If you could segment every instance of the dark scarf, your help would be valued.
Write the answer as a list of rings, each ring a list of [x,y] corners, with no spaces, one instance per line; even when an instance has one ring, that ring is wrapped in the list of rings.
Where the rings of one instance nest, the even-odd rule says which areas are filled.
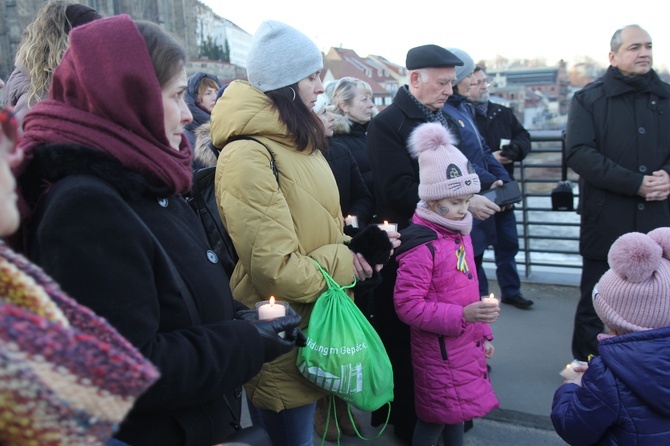
[[[186,193],[191,187],[191,149],[184,135],[178,151],[171,147],[165,133],[161,90],[144,39],[129,16],[121,15],[100,19],[72,30],[70,34],[70,46],[54,74],[50,94],[52,99],[38,102],[27,115],[24,121],[25,134],[20,144],[26,154],[24,164],[17,170],[18,175],[24,171],[36,147],[52,143],[70,143],[92,147],[117,159],[127,168],[142,175],[153,185],[166,187],[173,194]]]
[[[618,68],[610,66],[609,70],[610,69],[614,78],[630,86],[637,91],[643,93],[649,92],[651,84],[653,80],[653,76],[651,70],[647,73],[643,75],[631,76],[624,76]]]
[[[476,113],[478,114],[486,117],[488,112],[488,107],[489,101],[485,101],[487,102],[477,102],[474,104]]]
[[[414,102],[419,108],[422,112],[426,121],[431,123],[436,122],[442,124],[446,129],[450,129],[449,128],[448,122],[442,110],[440,109],[433,111],[421,103],[410,93],[407,85],[403,85],[402,87],[408,95]]]

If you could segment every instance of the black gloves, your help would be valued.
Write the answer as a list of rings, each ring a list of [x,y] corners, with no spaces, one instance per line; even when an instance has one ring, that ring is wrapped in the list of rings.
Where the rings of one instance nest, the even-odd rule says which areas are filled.
[[[505,157],[515,161],[519,160],[521,156],[521,151],[518,145],[513,143],[501,146],[501,154]]]
[[[290,352],[295,346],[302,347],[306,347],[306,339],[303,333],[298,327],[302,319],[289,305],[286,316],[272,319],[262,320],[257,320],[257,311],[241,305],[236,308],[236,319],[244,320],[250,322],[257,330],[263,339],[264,349],[264,362],[269,362],[281,355]],[[285,332],[284,339],[277,334],[281,332]]]
[[[368,263],[373,266],[380,264],[386,264],[390,257],[393,246],[386,232],[380,228],[375,224],[371,224],[355,235],[349,243],[345,243],[353,252],[362,254]]]
[[[298,343],[298,338],[302,336],[302,345],[306,345],[305,339],[301,331],[297,328],[301,321],[301,317],[296,314],[272,319],[251,321],[250,323],[257,329],[263,341],[264,349],[264,362],[270,362],[278,357],[291,351]],[[279,332],[285,332],[285,339],[279,336]]]
[[[356,236],[357,234],[361,232],[361,229],[359,228],[354,227],[351,225],[345,225],[344,229],[344,233],[352,237]]]

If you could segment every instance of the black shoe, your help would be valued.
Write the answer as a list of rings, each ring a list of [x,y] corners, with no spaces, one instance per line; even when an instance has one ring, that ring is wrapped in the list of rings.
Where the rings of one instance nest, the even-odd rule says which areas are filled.
[[[512,305],[520,309],[528,309],[533,305],[533,301],[525,298],[519,294],[509,297],[502,297],[501,301],[502,303]]]

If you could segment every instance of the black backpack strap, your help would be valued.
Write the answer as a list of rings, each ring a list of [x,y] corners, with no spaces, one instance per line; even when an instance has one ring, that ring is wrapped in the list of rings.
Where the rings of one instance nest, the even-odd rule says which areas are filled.
[[[220,153],[220,149],[215,146],[212,141],[210,141],[207,146],[211,152],[215,155],[215,156],[217,159]]]
[[[430,242],[426,243],[426,245],[427,247],[431,253],[431,254],[434,261],[435,255],[435,249],[432,243]]]
[[[277,183],[279,183],[279,178],[278,169],[277,169],[274,156],[271,150],[264,143],[253,137],[249,136],[242,135],[234,138],[230,141],[243,140],[251,140],[261,145],[266,149],[270,156],[270,166],[274,175],[276,179]]]

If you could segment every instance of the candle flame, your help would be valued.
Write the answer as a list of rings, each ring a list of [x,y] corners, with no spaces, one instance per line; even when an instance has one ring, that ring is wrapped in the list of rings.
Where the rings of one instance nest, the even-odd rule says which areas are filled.
[[[494,298],[494,293],[490,293],[490,297],[489,295],[490,298]]]
[[[384,223],[385,226],[388,226],[389,224],[389,222],[385,220]]]
[[[275,303],[275,299],[274,296],[270,296],[269,302],[272,307]]]

